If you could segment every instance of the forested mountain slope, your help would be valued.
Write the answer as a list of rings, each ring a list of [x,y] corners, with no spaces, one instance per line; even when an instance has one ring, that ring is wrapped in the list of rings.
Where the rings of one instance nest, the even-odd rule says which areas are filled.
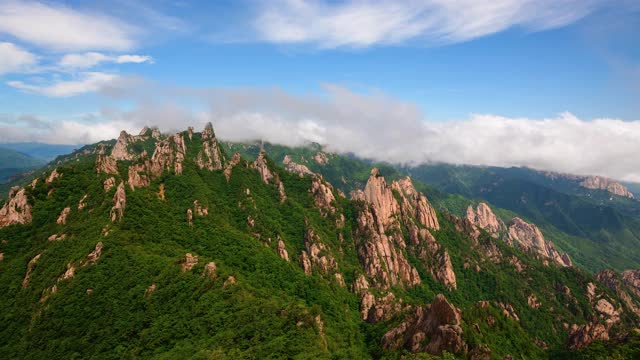
[[[461,217],[435,208],[417,184],[397,170],[309,149],[317,165],[328,169],[323,176],[288,154],[265,151],[234,153],[219,143],[210,124],[200,133],[189,130],[167,136],[147,127],[138,135],[121,134],[117,141],[94,144],[61,158],[29,184],[12,189],[0,213],[0,353],[9,358],[231,358],[408,358],[427,355],[480,359],[570,357],[600,355],[614,350],[626,357],[636,351],[634,329],[639,326],[640,274],[635,272],[591,274],[576,266],[540,232],[535,224],[516,217],[502,224],[489,205],[477,204]]]

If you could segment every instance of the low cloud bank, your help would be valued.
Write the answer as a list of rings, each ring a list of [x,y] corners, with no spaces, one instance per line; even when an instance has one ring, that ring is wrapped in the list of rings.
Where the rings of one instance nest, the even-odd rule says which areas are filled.
[[[219,138],[232,141],[261,140],[295,147],[312,141],[325,145],[329,151],[354,154],[363,158],[413,165],[428,162],[501,166],[523,166],[566,173],[602,175],[621,180],[640,182],[640,167],[636,156],[640,153],[640,121],[625,121],[617,119],[580,119],[568,112],[546,119],[510,118],[487,114],[475,114],[464,120],[442,122],[426,120],[417,106],[379,93],[359,94],[341,87],[328,85],[321,94],[300,96],[275,89],[248,89],[172,90],[168,97],[184,96],[209,104],[208,109],[197,112],[171,102],[140,101],[134,110],[126,111],[105,107],[100,113],[86,119],[49,122],[32,117],[0,117],[0,142],[15,141],[39,141],[53,143],[89,143],[117,136],[121,129],[135,132],[144,125],[155,125],[166,131],[185,129],[188,125],[200,128],[208,121],[212,121]]]

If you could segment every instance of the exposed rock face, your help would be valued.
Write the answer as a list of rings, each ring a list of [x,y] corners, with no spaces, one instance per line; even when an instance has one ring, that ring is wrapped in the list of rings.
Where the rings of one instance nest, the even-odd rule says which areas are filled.
[[[150,185],[150,181],[149,176],[145,173],[146,169],[145,164],[137,164],[129,166],[128,171],[128,183],[132,190],[135,190],[136,187],[145,187]]]
[[[95,165],[95,168],[98,173],[114,174],[118,174],[118,168],[116,160],[112,157],[104,154],[103,149],[98,153]]]
[[[625,304],[632,311],[637,315],[640,316],[640,309],[625,288],[625,284],[629,290],[636,295],[640,295],[637,287],[634,286],[634,280],[637,280],[634,274],[639,272],[636,270],[627,270],[622,273],[622,281],[612,269],[606,269],[596,273],[596,278],[607,287],[612,290]],[[591,302],[594,302],[596,298],[596,285],[590,282],[587,286],[587,296]],[[605,304],[601,304],[599,308],[603,308]],[[595,309],[599,309],[597,305]]]
[[[509,239],[512,241],[525,251],[535,255],[540,255],[541,257],[550,259],[562,266],[572,266],[572,262],[566,253],[560,253],[556,250],[551,242],[546,241],[537,226],[526,222],[520,218],[517,217],[512,220],[512,223],[508,230]]]
[[[114,204],[111,210],[110,215],[111,221],[114,222],[122,220],[126,206],[126,193],[125,189],[124,182],[121,182],[118,186],[115,193],[113,198]]]
[[[215,279],[216,275],[217,268],[215,262],[210,262],[206,264],[204,268],[203,276],[209,277],[211,279]]]
[[[280,240],[279,238],[277,246],[278,253],[282,259],[286,260],[284,261],[289,261],[289,256],[284,242],[281,238]],[[307,272],[305,267],[305,273]],[[307,265],[310,266],[310,264]]]
[[[605,190],[611,193],[616,195],[630,198],[634,199],[634,196],[626,187],[619,183],[610,179],[598,176],[587,176],[581,183],[580,181],[580,186],[590,189],[601,190]]]
[[[77,209],[80,210],[84,209],[86,205],[85,202],[85,201],[88,197],[88,194],[85,194],[80,200],[78,204],[78,205]]]
[[[384,227],[390,227],[395,224],[396,216],[400,211],[400,207],[384,178],[379,173],[379,169],[375,168],[372,171],[364,190],[364,199],[369,203],[370,203],[375,212],[377,218]]]
[[[45,181],[47,184],[51,184],[53,181],[61,176],[58,172],[56,167],[50,174]]]
[[[232,157],[231,161],[229,161],[229,162],[225,168],[224,172],[227,182],[229,181],[234,167],[239,164],[241,160],[241,156],[240,153],[236,152]]]
[[[161,183],[159,186],[158,197],[160,200],[165,201],[166,197],[165,192],[165,187],[164,183]]]
[[[313,268],[316,268],[326,275],[333,271],[338,271],[338,265],[335,259],[330,254],[325,244],[320,239],[314,230],[308,228],[304,240],[305,248],[302,252],[300,258],[301,265],[307,275],[311,274]]]
[[[195,256],[190,253],[186,253],[181,263],[181,268],[182,272],[192,271],[193,267],[198,263],[198,256]]]
[[[579,326],[574,325],[570,333],[567,343],[568,347],[572,350],[580,349],[585,347],[597,340],[605,341],[609,340],[609,335],[606,327],[602,324],[596,322],[583,325],[578,327]]]
[[[91,252],[86,256],[86,262],[82,263],[81,266],[85,266],[95,264],[102,254],[103,244],[102,242],[98,242],[95,246],[94,250]]]
[[[64,240],[66,238],[66,234],[60,234],[62,235],[54,234],[48,237],[48,241],[55,241]]]
[[[405,258],[403,251],[406,248],[426,263],[433,277],[451,289],[456,288],[455,274],[448,253],[440,247],[427,228],[438,229],[439,225],[435,212],[424,196],[416,191],[410,179],[406,178],[395,182],[390,187],[374,167],[364,190],[352,192],[352,199],[366,202],[366,206],[359,213],[357,220],[356,240],[363,240],[359,245],[359,256],[367,274],[371,277],[375,286],[381,288],[398,285],[416,285],[421,281],[416,271]],[[401,228],[405,227],[411,241],[411,246],[407,248]],[[393,191],[398,192],[400,203],[395,197]]]
[[[425,195],[416,191],[410,178],[406,177],[392,183],[392,189],[398,192],[402,196],[401,209],[405,217],[412,216],[416,218],[419,224],[427,228],[437,230],[440,228],[434,208],[429,204]]]
[[[202,133],[202,140],[203,138],[202,149],[198,154],[196,161],[197,165],[202,169],[206,168],[211,171],[214,170],[222,170],[224,161],[216,138],[213,129],[212,125],[209,121]]]
[[[530,308],[536,309],[540,308],[541,304],[535,295],[536,294],[532,294],[528,296],[527,302]]]
[[[327,182],[319,175],[315,175],[312,180],[311,187],[310,191],[314,199],[315,205],[319,208],[321,213],[325,216],[329,213],[335,213],[336,209],[332,204],[335,200],[333,193],[333,189],[331,185]]]
[[[193,211],[190,207],[188,210],[187,208],[187,222],[190,227],[193,226]]]
[[[636,296],[640,297],[640,270],[625,270],[622,274],[622,279],[625,284]]]
[[[70,212],[70,207],[67,207],[63,209],[56,221],[57,224],[66,224],[67,218]]]
[[[0,210],[0,228],[16,224],[27,224],[31,223],[32,219],[31,205],[29,204],[25,189],[16,186],[10,189],[8,200]]]
[[[103,184],[104,191],[107,192],[112,188],[116,186],[115,185],[116,181],[114,177],[109,177],[111,178],[106,179]]]
[[[266,153],[262,150],[259,155],[256,159],[252,164],[253,168],[257,169],[260,175],[262,180],[265,184],[269,184],[274,177],[273,173],[271,171],[268,166],[266,159]]]
[[[284,159],[283,160],[283,166],[284,164],[286,170],[290,172],[299,174],[301,177],[305,175],[311,175],[315,174],[313,172],[309,170],[307,166],[295,163],[291,158],[290,155],[286,155]]]
[[[387,332],[382,339],[382,346],[387,349],[397,349],[403,347],[412,352],[427,352],[434,355],[440,355],[445,351],[458,354],[467,352],[467,346],[462,339],[461,314],[459,310],[448,302],[443,294],[438,294],[432,304],[425,307],[416,307],[403,323]]]
[[[42,255],[42,253],[40,253],[35,256],[35,257],[31,259],[27,265],[27,270],[24,278],[22,282],[21,286],[23,289],[27,287],[30,279],[30,277],[36,263]]]
[[[128,148],[132,138],[127,132],[123,130],[120,134],[112,150],[111,154],[111,158],[118,160],[131,160],[135,157],[129,153]]]
[[[506,231],[506,227],[504,223],[497,218],[489,206],[486,203],[482,202],[477,205],[476,210],[471,205],[467,208],[466,219],[474,225],[481,229],[483,229],[489,233],[492,237],[497,238],[501,234]]]
[[[157,289],[157,285],[154,283],[147,287],[145,291],[145,297],[148,297],[152,295]]]
[[[172,170],[178,175],[182,175],[183,163],[185,158],[186,146],[182,134],[176,134],[156,143],[156,147],[153,154],[150,162],[147,166],[148,170],[152,176],[159,177],[163,174],[164,170]]]
[[[320,151],[315,154],[314,159],[319,165],[324,165],[328,164],[329,160],[325,152]]]

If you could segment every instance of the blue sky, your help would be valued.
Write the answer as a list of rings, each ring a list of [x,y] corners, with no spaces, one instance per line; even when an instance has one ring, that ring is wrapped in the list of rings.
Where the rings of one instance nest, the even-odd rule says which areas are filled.
[[[481,118],[504,123],[517,119],[517,127],[555,119],[541,137],[552,136],[554,127],[571,117],[587,128],[594,118],[633,123],[640,118],[640,4],[629,0],[498,0],[485,3],[471,0],[345,1],[322,2],[309,0],[245,1],[26,1],[1,0],[0,8],[0,141],[34,141],[84,143],[115,135],[120,127],[131,129],[146,123],[172,129],[211,120],[219,122],[223,132],[234,123],[257,127],[236,118],[247,113],[295,125],[294,130],[308,135],[306,120],[323,130],[310,137],[332,143],[324,126],[333,121],[322,116],[350,113],[352,117],[361,117],[343,98],[358,102],[386,102],[406,117],[391,112],[386,119],[369,119],[381,128],[402,122],[431,123],[432,128],[463,125]],[[497,164],[557,167],[529,160],[499,160]],[[490,159],[473,160],[460,153],[462,162],[496,163]],[[243,98],[219,108],[215,106],[231,96]],[[268,137],[268,131],[248,129],[257,136]],[[594,167],[582,166],[571,171],[590,171]],[[287,100],[271,102],[275,93]],[[153,109],[165,109],[158,115]],[[230,130],[229,138],[238,137]]]

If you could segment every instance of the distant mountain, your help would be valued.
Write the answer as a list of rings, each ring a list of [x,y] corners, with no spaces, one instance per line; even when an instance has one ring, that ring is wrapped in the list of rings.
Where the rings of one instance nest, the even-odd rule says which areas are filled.
[[[29,156],[43,160],[46,162],[50,161],[56,158],[57,156],[71,153],[75,149],[82,147],[82,145],[67,145],[51,144],[32,142],[28,142],[24,143],[0,143],[0,148],[5,148],[20,152]]]
[[[27,171],[36,168],[45,164],[44,160],[10,149],[0,147],[0,184],[9,181],[11,177],[19,173]]]

